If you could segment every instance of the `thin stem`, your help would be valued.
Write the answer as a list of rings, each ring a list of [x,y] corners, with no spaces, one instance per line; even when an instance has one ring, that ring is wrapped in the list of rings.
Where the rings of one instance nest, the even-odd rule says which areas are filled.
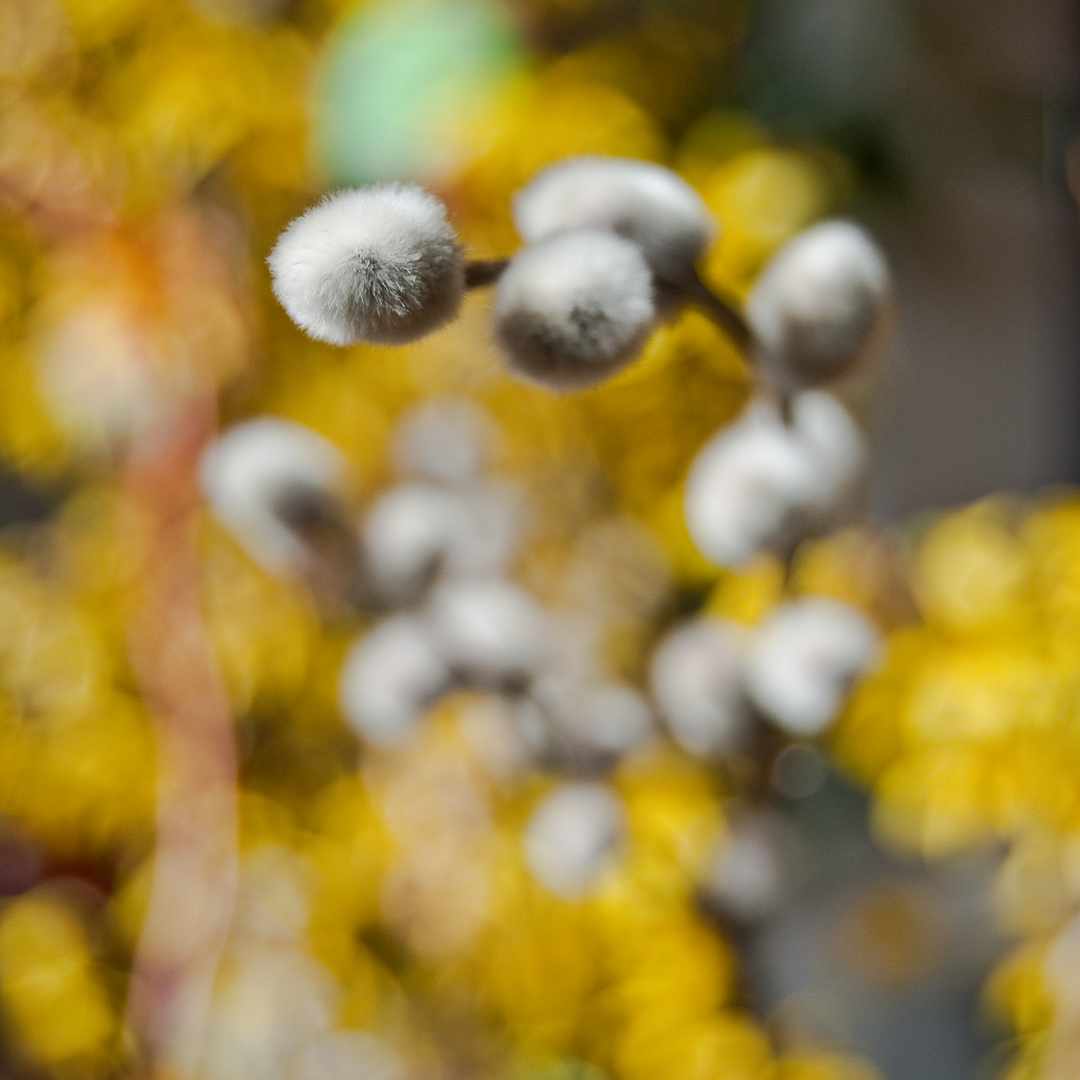
[[[509,258],[493,260],[479,260],[467,262],[465,266],[465,287],[469,289],[488,286],[496,282],[511,262]]]
[[[154,865],[149,905],[135,953],[126,1012],[128,1024],[145,1056],[146,1075],[186,1080],[197,1075],[205,1039],[214,983],[233,912],[237,878],[237,760],[229,705],[215,662],[200,607],[197,583],[197,466],[203,445],[213,429],[213,402],[207,401],[192,407],[149,447],[132,452],[126,474],[127,509],[137,541],[135,582],[127,613],[129,649],[136,677],[153,714],[158,743],[158,782]]]
[[[688,301],[703,309],[725,332],[729,334],[742,352],[748,356],[751,354],[752,335],[749,327],[742,315],[731,303],[717,295],[700,277],[696,272],[692,272],[685,280],[661,282],[680,294]]]

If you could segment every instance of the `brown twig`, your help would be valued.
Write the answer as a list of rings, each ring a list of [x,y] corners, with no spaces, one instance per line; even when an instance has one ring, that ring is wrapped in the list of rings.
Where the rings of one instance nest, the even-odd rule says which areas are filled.
[[[505,258],[493,260],[479,260],[467,262],[465,266],[465,285],[468,289],[488,286],[495,283],[509,265],[510,259]]]
[[[751,351],[752,336],[749,326],[740,312],[729,302],[715,293],[700,277],[697,273],[693,272],[683,280],[675,281],[662,281],[661,285],[674,291],[676,295],[680,295],[687,301],[703,309],[707,315],[731,337],[739,349],[750,358]]]

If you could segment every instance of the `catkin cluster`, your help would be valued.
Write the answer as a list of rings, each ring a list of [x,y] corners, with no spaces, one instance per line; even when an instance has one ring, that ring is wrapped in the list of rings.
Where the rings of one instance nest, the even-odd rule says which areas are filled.
[[[519,768],[554,770],[568,781],[537,807],[524,832],[524,856],[537,881],[558,896],[578,896],[589,888],[623,838],[625,813],[606,777],[621,759],[662,738],[710,764],[753,753],[761,723],[794,742],[821,736],[840,711],[852,682],[878,655],[878,632],[864,613],[837,599],[810,595],[781,602],[754,627],[705,613],[673,627],[655,643],[641,688],[565,643],[568,613],[548,607],[512,578],[526,510],[520,494],[484,471],[492,420],[464,402],[432,401],[404,418],[396,435],[399,481],[357,511],[351,504],[344,460],[332,444],[293,423],[264,417],[227,431],[204,458],[203,483],[218,518],[268,571],[300,577],[373,617],[346,655],[338,684],[341,709],[357,736],[375,748],[409,742],[434,703],[461,688],[482,696],[473,724]],[[404,342],[428,333],[452,318],[467,286],[493,285],[493,325],[513,373],[560,391],[596,384],[631,362],[657,324],[688,302],[701,306],[737,339],[757,373],[756,389],[743,413],[700,448],[683,485],[685,526],[702,556],[732,572],[762,555],[788,560],[804,539],[831,530],[858,510],[867,454],[861,429],[832,388],[876,350],[887,323],[890,289],[885,263],[871,240],[853,224],[829,221],[797,236],[764,267],[741,313],[709,291],[695,268],[719,228],[692,187],[671,171],[647,162],[584,156],[542,170],[513,200],[514,220],[526,244],[511,258],[494,263],[467,262],[441,204],[421,188],[397,183],[338,193],[291,223],[269,258],[276,294],[299,326],[327,342]],[[740,857],[760,866],[782,863],[769,822],[753,814],[709,878],[713,900],[745,916],[768,909],[777,888],[744,886]]]
[[[513,372],[560,391],[595,385],[633,361],[656,325],[688,301],[704,306],[743,344],[749,343],[776,387],[784,394],[840,376],[865,355],[882,328],[889,295],[888,272],[874,244],[854,225],[835,221],[810,229],[782,250],[766,268],[747,304],[745,319],[704,285],[695,268],[719,229],[697,192],[676,173],[653,163],[616,158],[578,157],[545,168],[513,198],[513,220],[525,244],[513,257],[495,262],[468,262],[440,202],[418,186],[394,183],[335,193],[288,225],[268,258],[275,294],[294,321],[311,336],[332,344],[409,342],[438,329],[455,316],[466,288],[494,284],[493,329]]]

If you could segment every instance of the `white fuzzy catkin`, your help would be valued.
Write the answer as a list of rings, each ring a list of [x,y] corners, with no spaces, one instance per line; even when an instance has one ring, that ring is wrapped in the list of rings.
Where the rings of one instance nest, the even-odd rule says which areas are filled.
[[[347,468],[343,456],[332,444],[306,427],[287,420],[267,417],[243,422],[229,429],[207,448],[200,463],[200,481],[212,511],[253,559],[273,574],[296,572],[304,558],[304,542],[279,515],[284,501],[293,496],[313,495],[319,498],[337,499],[343,486]]]
[[[792,437],[773,406],[761,401],[753,403],[737,422],[723,429],[701,448],[693,462],[684,488],[684,511],[687,528],[696,546],[706,558],[719,565],[738,566],[782,539],[787,532],[793,512],[815,488],[814,463],[798,440]]]
[[[765,267],[747,298],[745,312],[758,348],[780,382],[788,387],[824,382],[842,374],[863,355],[883,323],[890,303],[891,283],[886,261],[877,246],[862,229],[846,221],[827,221],[802,232],[781,249]]]
[[[587,228],[614,232],[637,244],[656,273],[670,281],[684,281],[715,235],[716,225],[699,195],[682,178],[662,166],[642,161],[609,157],[583,156],[560,162],[541,171],[514,197],[513,212],[518,233],[530,244],[565,230]]]
[[[584,783],[567,783],[553,791],[535,809],[526,827],[524,838],[526,863],[538,882],[555,895],[574,900],[586,893],[609,864],[623,834],[625,816],[621,803],[609,789],[598,784]]]
[[[643,744],[653,732],[654,724],[651,709],[641,694],[626,684],[609,681],[590,682],[571,677],[548,674],[538,679],[532,690],[532,695],[555,730],[556,741],[569,743],[570,752],[576,756],[611,758],[622,756]]]
[[[367,568],[377,594],[384,600],[403,603],[415,598],[424,586],[429,584],[444,559],[466,529],[467,510],[459,496],[452,490],[432,484],[412,483],[398,486],[380,497],[372,507],[363,523],[362,532]]]
[[[544,663],[550,650],[549,627],[544,613],[531,596],[519,587],[499,579],[464,579],[443,580],[433,591],[424,612],[438,648],[453,670],[472,684],[484,687],[514,686],[532,678]]]
[[[513,483],[497,480],[478,480],[455,487],[466,511],[463,520],[464,530],[446,554],[444,569],[448,575],[465,576],[497,576],[504,572],[513,554],[521,533],[526,512],[524,496],[520,488]]]
[[[494,425],[490,416],[480,407],[467,399],[447,397],[428,399],[407,412],[396,427],[393,443],[393,457],[398,468],[407,475],[421,479],[453,484],[470,480],[478,474],[485,461],[494,437]]]
[[[690,535],[704,556],[719,565],[738,566],[761,551],[791,542],[800,528],[804,532],[831,525],[853,497],[865,472],[866,452],[863,436],[848,412],[836,398],[823,391],[805,391],[792,400],[790,426],[785,424],[775,406],[763,401],[753,402],[737,422],[723,429],[704,446],[693,461],[684,490],[684,513]]]
[[[501,572],[510,558],[519,528],[520,500],[516,491],[505,484],[477,482],[456,487],[421,482],[402,484],[378,498],[366,517],[362,530],[367,567],[375,592],[384,602],[405,603],[417,598],[439,573],[451,575],[492,575]]]
[[[731,830],[718,844],[706,873],[702,887],[705,897],[727,915],[744,923],[766,918],[774,913],[788,894],[790,886],[788,875],[790,858],[785,841],[789,841],[779,819],[767,813],[757,813],[735,821]]]
[[[665,636],[654,653],[650,667],[651,692],[672,735],[683,748],[696,755],[711,756],[729,753],[737,747],[749,724],[750,712],[743,682],[745,632],[734,624],[715,618],[703,617],[679,625]]]
[[[497,336],[513,370],[524,377],[555,389],[572,389],[597,384],[636,358],[654,324],[657,314],[651,273],[638,246],[611,233],[584,230],[560,233],[521,250],[499,279],[494,305]]]
[[[746,684],[752,700],[778,727],[795,736],[816,736],[825,730],[837,715],[853,680],[875,660],[879,647],[879,633],[863,614],[848,604],[825,597],[807,597],[775,608],[757,630],[748,658]]]
[[[464,287],[464,259],[441,202],[417,185],[390,183],[334,193],[293,221],[281,235],[268,258],[274,293],[294,322],[314,338],[336,345],[364,342],[396,344],[415,340],[451,320],[457,313]]]
[[[450,670],[433,643],[426,623],[414,616],[402,614],[391,617],[360,638],[347,655],[340,677],[339,698],[344,715],[357,734],[374,744],[387,745],[401,742],[411,734],[422,710],[451,685]]]
[[[806,391],[794,397],[791,408],[793,434],[805,449],[813,463],[814,475],[813,494],[807,501],[817,507],[826,508],[838,499],[862,474],[866,464],[867,454],[864,436],[849,412],[835,396],[823,391]]]

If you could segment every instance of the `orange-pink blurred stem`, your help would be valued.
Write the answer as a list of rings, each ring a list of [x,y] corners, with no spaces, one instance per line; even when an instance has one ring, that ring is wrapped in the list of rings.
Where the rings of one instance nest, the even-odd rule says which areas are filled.
[[[200,607],[197,583],[197,460],[215,425],[212,402],[190,408],[170,429],[132,451],[127,470],[127,508],[132,517],[140,560],[128,620],[129,648],[135,672],[155,719],[158,750],[158,781],[155,858],[149,906],[134,959],[126,1018],[149,1074],[181,1079],[196,1075],[205,1039],[214,983],[233,912],[237,873],[237,762],[230,708],[215,663]]]

